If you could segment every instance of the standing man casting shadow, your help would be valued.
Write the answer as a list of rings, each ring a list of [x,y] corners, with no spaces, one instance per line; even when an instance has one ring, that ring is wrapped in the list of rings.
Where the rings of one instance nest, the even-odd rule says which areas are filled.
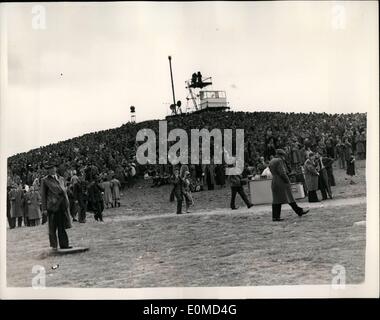
[[[71,248],[69,245],[69,240],[65,229],[71,228],[71,220],[69,210],[69,203],[64,183],[64,179],[57,174],[57,168],[55,162],[50,162],[45,165],[45,168],[49,173],[42,179],[41,184],[42,209],[44,215],[47,215],[48,222],[49,238],[50,246],[53,250],[57,250],[58,246],[62,249],[67,249]],[[58,241],[57,238],[57,231],[58,233]]]

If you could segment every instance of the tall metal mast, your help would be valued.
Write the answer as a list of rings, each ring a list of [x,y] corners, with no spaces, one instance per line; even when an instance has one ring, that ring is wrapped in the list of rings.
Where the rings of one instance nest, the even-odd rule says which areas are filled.
[[[172,72],[171,57],[172,56],[168,56],[170,69],[171,83],[172,87],[173,101],[174,107],[176,104],[175,94],[174,87],[173,76]]]

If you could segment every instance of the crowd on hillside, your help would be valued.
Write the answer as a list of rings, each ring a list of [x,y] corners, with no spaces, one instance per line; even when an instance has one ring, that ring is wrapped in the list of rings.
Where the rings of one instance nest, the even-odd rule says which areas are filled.
[[[78,196],[74,191],[75,182],[82,180],[91,183],[88,172],[95,172],[96,180],[102,187],[103,206],[119,206],[118,193],[125,188],[132,187],[139,176],[152,181],[152,187],[171,183],[174,171],[171,165],[138,165],[135,157],[137,146],[136,135],[139,130],[145,128],[153,129],[158,136],[158,120],[153,120],[139,123],[127,123],[119,128],[87,134],[79,137],[18,154],[8,158],[8,178],[9,212],[20,211],[22,206],[39,203],[38,192],[40,180],[46,173],[43,164],[53,159],[57,163],[58,174],[64,178],[68,187],[72,188],[72,199],[77,200]],[[210,112],[168,117],[168,131],[175,128],[186,129],[190,135],[190,129],[245,129],[245,150],[245,174],[260,175],[268,166],[269,161],[274,157],[277,149],[284,149],[289,172],[298,175],[310,152],[316,152],[322,156],[338,161],[340,168],[344,169],[354,156],[358,159],[366,159],[366,114],[338,114],[314,113],[304,114],[269,112]],[[226,184],[224,172],[225,165],[212,163],[208,165],[188,165],[192,191],[211,190],[218,185],[222,187]],[[11,213],[18,218],[24,215]],[[34,220],[32,213],[30,220]]]

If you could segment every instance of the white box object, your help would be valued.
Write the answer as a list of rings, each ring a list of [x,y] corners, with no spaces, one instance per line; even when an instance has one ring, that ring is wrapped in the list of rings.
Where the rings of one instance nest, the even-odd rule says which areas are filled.
[[[262,179],[258,180],[252,180],[248,182],[249,191],[250,197],[252,204],[256,205],[263,204],[271,204],[273,199],[271,187],[272,179]],[[291,183],[291,191],[294,199],[301,199],[305,197],[304,189],[302,183]]]
[[[265,204],[272,203],[272,194],[271,187],[272,179],[261,179],[259,180],[253,180],[249,181],[249,189],[250,197],[252,204],[256,205],[261,204]]]
[[[302,183],[292,183],[291,186],[291,191],[293,195],[294,199],[303,199],[305,196],[303,185]]]

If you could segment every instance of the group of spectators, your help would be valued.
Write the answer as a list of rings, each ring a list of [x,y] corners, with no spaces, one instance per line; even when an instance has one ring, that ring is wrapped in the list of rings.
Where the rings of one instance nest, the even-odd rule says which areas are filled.
[[[45,174],[44,163],[52,159],[58,163],[57,168],[58,174],[67,181],[68,195],[74,202],[73,212],[90,210],[80,206],[80,189],[88,191],[88,184],[92,183],[96,178],[96,185],[100,187],[101,202],[103,207],[114,207],[120,205],[120,191],[133,186],[138,176],[151,180],[153,187],[171,183],[174,173],[173,166],[153,164],[141,165],[136,162],[135,154],[137,149],[136,134],[141,129],[150,128],[158,134],[158,120],[151,120],[138,123],[128,123],[118,128],[92,133],[18,154],[8,158],[8,193],[10,225],[14,226],[20,223],[20,217],[26,217],[24,225],[36,225],[41,218],[35,218],[39,201],[38,189],[40,180]],[[274,157],[277,149],[284,150],[290,176],[301,175],[303,166],[311,153],[317,153],[322,157],[337,160],[341,169],[347,168],[354,155],[358,159],[366,159],[366,114],[361,113],[351,114],[256,112],[218,112],[207,111],[188,115],[180,115],[167,118],[168,131],[177,128],[185,129],[191,137],[190,129],[244,129],[244,148],[245,174],[260,175],[267,169],[269,161]],[[212,164],[188,165],[190,185],[192,191],[211,190],[218,186],[222,187],[226,185],[225,164]],[[88,202],[91,210],[100,211],[101,207],[97,209],[91,208],[96,201],[92,200]],[[93,177],[87,177],[88,172],[96,172]],[[74,208],[78,203],[78,210]],[[80,187],[81,183],[87,185]]]

